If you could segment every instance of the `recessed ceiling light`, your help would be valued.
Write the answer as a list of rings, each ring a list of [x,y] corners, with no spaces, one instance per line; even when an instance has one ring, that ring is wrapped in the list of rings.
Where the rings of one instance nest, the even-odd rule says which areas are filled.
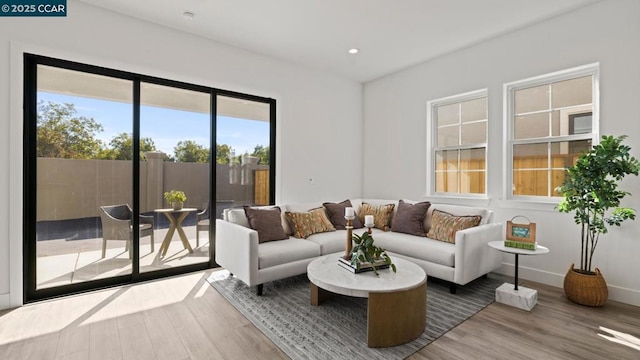
[[[360,50],[356,48],[352,48],[348,50],[348,53],[351,54],[357,54],[359,51]]]
[[[185,20],[190,21],[195,17],[195,14],[193,12],[189,11],[185,11],[184,13],[183,11],[183,16]]]

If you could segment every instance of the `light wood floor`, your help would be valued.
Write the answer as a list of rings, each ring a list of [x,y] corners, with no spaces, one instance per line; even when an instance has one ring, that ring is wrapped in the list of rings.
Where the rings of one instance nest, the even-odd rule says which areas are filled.
[[[210,270],[177,277],[48,301],[0,312],[0,359],[202,359],[288,359],[281,351],[206,282]],[[640,352],[606,340],[597,336],[598,327],[603,326],[640,337],[640,308],[612,302],[601,308],[588,308],[572,304],[562,295],[562,290],[539,284],[523,282],[527,286],[539,289],[539,302],[531,313],[494,303],[412,356],[412,360],[439,359],[640,359]]]

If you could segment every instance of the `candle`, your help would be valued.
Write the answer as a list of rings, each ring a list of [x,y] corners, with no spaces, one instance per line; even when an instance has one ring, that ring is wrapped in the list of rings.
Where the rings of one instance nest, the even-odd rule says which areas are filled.
[[[353,207],[346,207],[345,210],[345,217],[354,217],[355,212]]]
[[[374,216],[372,215],[365,215],[365,226],[368,227],[373,227],[374,223]]]

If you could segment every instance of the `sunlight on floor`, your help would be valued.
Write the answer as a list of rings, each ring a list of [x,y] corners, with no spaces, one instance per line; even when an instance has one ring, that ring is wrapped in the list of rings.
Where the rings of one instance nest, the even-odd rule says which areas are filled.
[[[129,315],[163,307],[201,297],[208,291],[214,291],[206,281],[212,270],[208,270],[152,281],[102,290],[98,291],[30,304],[17,308],[0,312],[0,345],[7,344],[15,341],[42,336],[64,330],[86,328],[90,325],[123,317]],[[28,327],[21,325],[26,323],[37,325]],[[9,329],[22,329],[19,331],[9,331]]]
[[[610,334],[613,336],[598,333],[599,336],[610,341],[624,345],[640,351],[640,338],[638,338],[629,334],[613,330],[600,326],[599,330]]]

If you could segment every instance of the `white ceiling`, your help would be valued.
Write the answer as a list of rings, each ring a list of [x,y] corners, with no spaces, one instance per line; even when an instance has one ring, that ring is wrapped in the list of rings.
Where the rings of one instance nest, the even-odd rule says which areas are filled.
[[[366,82],[481,41],[576,9],[599,0],[191,0],[169,1],[147,0],[80,0],[86,3],[204,37],[271,57],[288,61],[362,82]],[[185,11],[193,12],[196,16],[189,22],[182,16]],[[347,51],[354,47],[361,49],[358,55],[350,55]]]

